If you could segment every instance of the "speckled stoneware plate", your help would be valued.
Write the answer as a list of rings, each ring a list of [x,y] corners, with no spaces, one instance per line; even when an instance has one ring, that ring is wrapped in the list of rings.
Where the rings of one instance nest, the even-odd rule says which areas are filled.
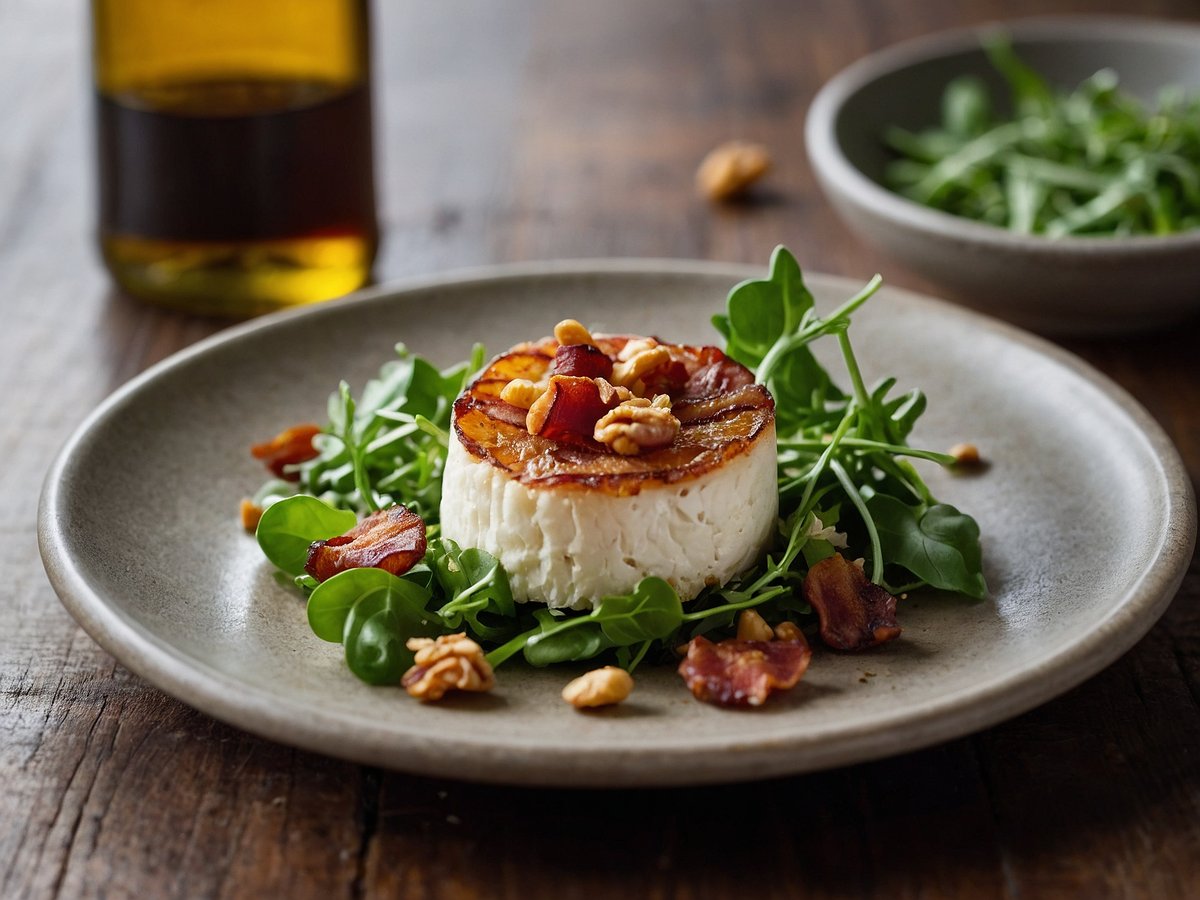
[[[762,270],[691,262],[613,261],[504,268],[411,282],[344,301],[250,322],[188,349],[134,379],[101,406],[72,437],[48,474],[40,512],[40,545],[51,581],[70,612],[100,644],[136,673],[209,714],[266,737],[342,757],[419,773],[522,785],[665,785],[748,779],[833,766],[904,751],[970,732],[1030,708],[1079,683],[1127,650],[1161,614],[1181,582],[1195,538],[1195,504],[1183,465],[1164,433],[1122,390],[1075,358],[1026,333],[954,307],[887,288],[857,315],[852,334],[868,380],[895,373],[902,387],[922,386],[930,404],[913,442],[940,449],[966,438],[977,442],[993,465],[973,478],[928,472],[936,494],[975,515],[982,528],[991,602],[917,596],[901,604],[902,639],[867,654],[839,655],[819,649],[801,686],[754,712],[726,711],[694,701],[670,667],[640,669],[631,701],[607,711],[580,715],[558,697],[573,670],[503,667],[496,691],[424,707],[396,689],[367,687],[345,669],[339,648],[310,633],[301,599],[277,583],[254,541],[239,528],[237,506],[264,478],[247,446],[294,422],[323,418],[326,396],[341,377],[358,386],[390,355],[397,339],[442,363],[460,359],[480,337],[495,351],[544,332],[568,314],[604,330],[656,333],[682,342],[713,342],[709,319],[735,281]],[[824,309],[849,296],[860,284],[814,274],[808,281]]]

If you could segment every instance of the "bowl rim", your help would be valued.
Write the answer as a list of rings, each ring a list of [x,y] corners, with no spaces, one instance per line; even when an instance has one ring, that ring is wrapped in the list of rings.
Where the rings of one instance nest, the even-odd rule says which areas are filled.
[[[811,165],[830,197],[840,194],[857,206],[869,208],[895,226],[969,243],[987,243],[1006,250],[1046,254],[1109,255],[1142,256],[1200,249],[1200,227],[1172,235],[1088,236],[1062,236],[1026,235],[922,205],[878,184],[848,159],[836,137],[834,123],[848,99],[867,86],[917,64],[979,48],[980,35],[1001,29],[1011,35],[1014,45],[1053,40],[1087,41],[1121,39],[1134,42],[1182,45],[1200,52],[1200,24],[1138,16],[1108,15],[1077,15],[1073,16],[1040,16],[1004,21],[994,20],[932,33],[897,43],[862,57],[830,78],[814,97],[805,121],[805,142]]]

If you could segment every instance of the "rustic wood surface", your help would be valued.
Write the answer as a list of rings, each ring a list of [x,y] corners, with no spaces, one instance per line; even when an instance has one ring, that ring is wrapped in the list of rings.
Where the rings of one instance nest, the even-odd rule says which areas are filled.
[[[7,897],[707,897],[1200,897],[1200,568],[1195,564],[1164,619],[1122,659],[1075,690],[1032,712],[974,736],[897,758],[802,777],[715,789],[626,792],[529,791],[423,779],[345,763],[260,740],[199,714],[131,675],[92,642],[61,608],[42,571],[35,540],[36,496],[49,459],[84,415],[112,389],[157,360],[224,325],[149,309],[113,292],[92,248],[93,199],[86,4],[64,0],[12,0],[0,6],[0,381],[0,572],[4,572],[0,658],[0,896]],[[956,24],[1042,12],[1121,11],[1125,3],[1030,0],[859,0],[431,2],[384,0],[375,21],[384,236],[378,279],[501,261],[623,255],[762,261],[779,240],[792,246],[808,269],[861,276],[883,270],[891,283],[929,290],[919,279],[863,248],[838,224],[815,185],[801,146],[803,115],[820,83],[857,57],[896,40]],[[1069,346],[1131,390],[1173,436],[1194,478],[1200,475],[1200,328],[1194,323],[1155,337]],[[778,167],[755,203],[713,209],[691,191],[693,166],[711,145],[735,135],[761,140],[775,150]],[[1147,0],[1139,12],[1200,18],[1194,0]]]

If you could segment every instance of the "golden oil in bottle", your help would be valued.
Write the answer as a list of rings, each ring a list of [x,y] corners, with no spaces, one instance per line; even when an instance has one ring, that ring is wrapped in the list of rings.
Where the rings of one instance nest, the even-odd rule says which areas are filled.
[[[378,240],[374,188],[367,0],[203,0],[93,0],[99,175],[99,231],[104,261],[120,287],[139,298],[195,312],[241,317],[330,298],[355,290],[368,279]]]

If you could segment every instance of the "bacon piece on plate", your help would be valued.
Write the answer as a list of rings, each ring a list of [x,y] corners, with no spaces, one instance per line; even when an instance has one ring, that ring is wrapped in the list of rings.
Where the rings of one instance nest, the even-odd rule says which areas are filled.
[[[700,700],[722,706],[761,706],[773,691],[790,689],[800,681],[811,659],[811,650],[801,634],[798,640],[752,641],[729,639],[715,644],[700,635],[689,642],[687,655],[677,669],[693,694]]]
[[[316,424],[302,424],[285,429],[269,441],[253,445],[250,451],[255,458],[263,461],[275,476],[296,482],[299,478],[298,473],[285,471],[285,467],[303,462],[316,457],[319,452],[313,445],[313,438],[322,431]]]
[[[304,569],[319,581],[324,581],[343,571],[354,568],[381,568],[395,575],[403,574],[424,557],[427,546],[425,525],[419,516],[399,505],[373,513],[343,535],[311,543]]]
[[[597,346],[589,344],[561,345],[556,349],[552,371],[556,374],[563,375],[611,379],[613,371],[613,360]]]
[[[881,587],[870,582],[861,567],[836,554],[817,563],[809,570],[804,583],[804,595],[819,615],[821,639],[830,647],[840,650],[863,650],[889,641],[900,635],[901,631],[896,619],[896,598]]]
[[[552,440],[579,446],[597,446],[592,437],[596,422],[608,411],[619,404],[619,399],[614,389],[603,390],[595,380],[589,377],[554,375],[550,380],[547,390],[531,407],[527,417],[527,426],[530,433]]]

